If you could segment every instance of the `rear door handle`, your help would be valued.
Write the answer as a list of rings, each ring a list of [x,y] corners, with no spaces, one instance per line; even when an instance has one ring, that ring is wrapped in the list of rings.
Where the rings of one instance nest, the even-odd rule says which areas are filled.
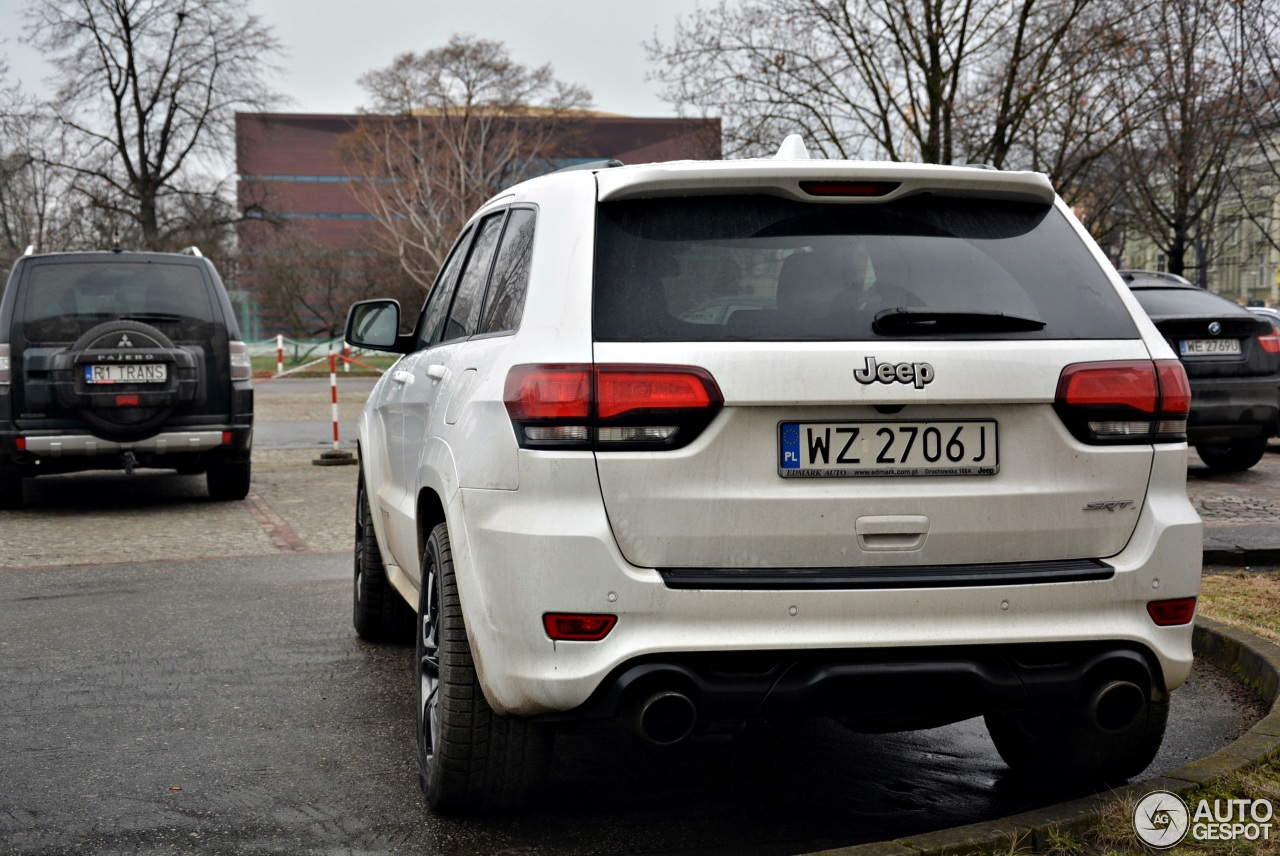
[[[426,367],[425,372],[428,377],[434,380],[441,380],[446,376],[447,369],[445,365],[437,364],[431,364]]]

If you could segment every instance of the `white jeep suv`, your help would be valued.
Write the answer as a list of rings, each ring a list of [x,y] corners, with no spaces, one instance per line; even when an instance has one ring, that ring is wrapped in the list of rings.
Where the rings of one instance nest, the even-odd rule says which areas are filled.
[[[465,227],[408,335],[395,301],[365,301],[351,308],[347,341],[404,355],[375,387],[360,419],[354,622],[361,638],[387,641],[416,630],[420,776],[430,806],[457,813],[512,804],[546,772],[556,722],[622,716],[654,743],[669,744],[723,722],[829,714],[859,731],[922,729],[980,715],[1011,768],[1095,781],[1118,781],[1143,771],[1162,742],[1170,692],[1187,679],[1200,566],[1201,523],[1185,494],[1188,382],[1180,363],[1081,225],[1040,174],[960,167],[776,158],[745,161],[586,166],[530,180],[490,200]]]

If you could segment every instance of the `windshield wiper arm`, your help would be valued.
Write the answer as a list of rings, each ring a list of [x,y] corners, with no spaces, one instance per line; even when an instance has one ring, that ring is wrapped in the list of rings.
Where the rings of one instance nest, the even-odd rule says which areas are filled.
[[[872,325],[875,332],[885,334],[904,333],[953,332],[1008,332],[1041,330],[1046,326],[1046,322],[1037,319],[991,311],[933,309],[925,307],[899,307],[882,310],[876,314]]]

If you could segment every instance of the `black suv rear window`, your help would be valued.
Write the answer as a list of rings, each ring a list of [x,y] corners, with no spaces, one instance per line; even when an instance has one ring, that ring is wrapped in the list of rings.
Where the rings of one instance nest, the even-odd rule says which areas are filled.
[[[1159,317],[1233,315],[1253,315],[1245,309],[1227,299],[1212,293],[1198,289],[1174,288],[1134,288],[1132,292],[1145,311],[1152,317]]]
[[[594,302],[594,335],[598,341],[837,340],[874,338],[887,334],[872,329],[876,313],[903,308],[939,312],[1013,315],[1033,323],[1019,325],[913,325],[893,331],[892,338],[1011,339],[1106,339],[1138,337],[1136,327],[1104,272],[1064,218],[1053,206],[982,199],[915,197],[882,204],[821,204],[764,196],[723,196],[650,199],[601,203],[598,213]]]
[[[121,319],[138,320],[158,328],[171,339],[191,341],[209,339],[215,321],[208,287],[199,268],[193,265],[146,262],[57,262],[31,265],[24,291],[23,334],[27,341],[40,343],[73,342],[91,328],[106,321]]]

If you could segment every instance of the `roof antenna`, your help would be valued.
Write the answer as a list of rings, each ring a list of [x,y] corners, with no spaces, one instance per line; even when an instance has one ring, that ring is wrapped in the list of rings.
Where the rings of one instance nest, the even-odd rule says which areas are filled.
[[[790,134],[783,141],[774,157],[778,160],[809,160],[810,155],[800,134]]]
[[[112,238],[113,247],[112,248],[112,252],[117,254],[122,252],[121,238],[119,230],[117,229],[113,231]]]

